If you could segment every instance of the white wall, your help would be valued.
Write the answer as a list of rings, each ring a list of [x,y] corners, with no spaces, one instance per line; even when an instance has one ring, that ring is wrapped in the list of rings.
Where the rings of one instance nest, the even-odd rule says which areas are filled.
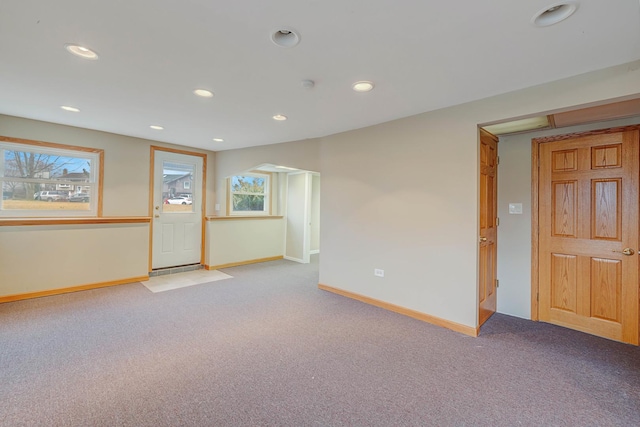
[[[507,314],[527,319],[531,319],[531,142],[532,138],[620,126],[640,123],[640,117],[597,123],[552,130],[547,130],[501,137],[499,147],[500,162],[498,172],[498,215],[500,219],[500,225],[498,229],[498,277],[500,284],[498,291],[498,311]],[[523,203],[523,215],[508,214],[508,206],[510,202]]]
[[[477,125],[544,112],[566,111],[581,106],[603,103],[613,99],[640,95],[640,61],[618,66],[502,95],[315,140],[220,152],[217,156],[218,176],[226,176],[262,163],[279,164],[322,172],[322,185],[320,283],[472,327],[477,327],[478,215],[478,132]],[[374,277],[373,268],[385,269],[385,278]]]
[[[207,241],[206,246],[206,265],[214,267],[226,264],[237,263],[273,257],[284,256],[284,218],[239,218],[207,221],[206,226]]]
[[[301,262],[308,262],[309,242],[309,207],[310,203],[309,194],[309,187],[310,173],[290,173],[287,177],[287,203],[285,237],[285,258]]]
[[[323,251],[320,261],[320,283],[370,297],[471,327],[477,326],[478,150],[478,124],[597,102],[640,94],[640,61],[560,81],[354,131],[322,138],[321,156],[322,188],[321,238]],[[374,277],[373,268],[385,269],[385,278]]]
[[[149,223],[126,225],[115,224],[105,225],[89,225],[0,227],[0,296],[26,293],[115,281],[148,275],[149,245]],[[0,135],[17,138],[104,149],[103,215],[107,217],[129,216],[144,217],[149,215],[150,155],[150,145],[182,149],[186,148],[165,143],[32,120],[0,115]],[[189,150],[207,154],[207,212],[212,213],[215,200],[214,185],[215,153],[196,149]],[[57,274],[44,274],[45,271],[59,271]]]
[[[320,144],[319,139],[311,139],[303,141],[283,143],[233,150],[221,151],[216,153],[216,161],[215,165],[216,175],[216,192],[219,196],[216,202],[222,207],[215,215],[224,216],[226,212],[226,178],[252,169],[259,165],[266,163],[297,168],[299,169],[318,172],[320,168],[320,160],[319,156]],[[285,206],[280,205],[279,210],[273,210],[274,214],[281,214],[285,212]],[[275,174],[282,180],[286,179],[286,174]],[[274,188],[282,188],[282,186],[275,186]],[[278,198],[274,199],[282,201]]]
[[[215,200],[214,179],[215,153],[149,140],[68,126],[8,116],[0,115],[0,135],[70,145],[104,149],[104,187],[103,194],[104,216],[147,216],[149,212],[150,145],[193,151],[207,154],[207,214],[214,214],[213,205]]]
[[[149,228],[147,223],[135,224],[73,225],[38,226],[0,226],[0,297],[37,292],[146,276],[148,263]]]
[[[314,174],[312,177],[311,200],[311,213],[310,222],[311,224],[310,249],[312,253],[318,253],[320,249],[320,208],[321,210],[320,201],[321,179],[320,175]]]

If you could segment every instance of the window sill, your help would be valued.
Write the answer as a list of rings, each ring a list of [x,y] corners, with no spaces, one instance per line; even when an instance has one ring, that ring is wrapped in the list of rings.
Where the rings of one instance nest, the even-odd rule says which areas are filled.
[[[206,217],[206,221],[229,220],[259,220],[278,219],[282,219],[284,216],[265,215],[261,215],[245,216],[233,215],[235,216],[210,216]]]
[[[0,226],[40,226],[49,225],[96,224],[122,224],[145,223],[150,223],[152,217],[94,217],[92,218],[4,218],[0,219]]]

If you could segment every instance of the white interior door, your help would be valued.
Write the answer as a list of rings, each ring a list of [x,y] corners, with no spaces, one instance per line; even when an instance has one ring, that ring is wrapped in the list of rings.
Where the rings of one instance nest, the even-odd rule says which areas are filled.
[[[152,247],[152,269],[199,263],[201,261],[202,229],[202,179],[203,161],[202,157],[157,150],[154,156],[154,209]]]

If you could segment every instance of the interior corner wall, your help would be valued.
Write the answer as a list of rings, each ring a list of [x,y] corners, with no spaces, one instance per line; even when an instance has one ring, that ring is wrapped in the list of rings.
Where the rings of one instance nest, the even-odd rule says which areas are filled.
[[[498,231],[498,251],[497,260],[499,285],[498,292],[498,312],[527,319],[531,319],[531,158],[531,140],[534,138],[622,126],[640,123],[640,117],[625,119],[557,129],[553,129],[522,134],[500,137],[498,152],[500,157],[498,172],[498,216],[500,220]],[[523,203],[523,214],[509,214],[509,203]]]
[[[220,210],[215,213],[219,216],[225,216],[226,212],[227,197],[226,178],[233,175],[245,172],[265,163],[296,168],[309,171],[320,172],[319,149],[319,138],[299,141],[275,144],[216,152],[215,176],[217,199],[215,203],[220,204]],[[282,205],[278,207],[280,214],[284,213],[285,206]],[[283,179],[282,174],[277,175],[286,182],[286,175]],[[280,185],[278,189],[281,195],[282,186]]]

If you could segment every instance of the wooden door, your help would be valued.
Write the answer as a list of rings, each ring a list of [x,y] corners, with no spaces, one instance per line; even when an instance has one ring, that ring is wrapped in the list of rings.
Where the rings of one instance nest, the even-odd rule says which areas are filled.
[[[480,140],[480,222],[479,255],[479,325],[483,324],[496,310],[497,300],[497,180],[497,167],[498,163],[497,150],[498,138],[481,129]]]
[[[548,322],[619,341],[638,344],[638,167],[639,160],[638,143],[638,130],[586,136],[540,144],[539,197],[539,320]]]

